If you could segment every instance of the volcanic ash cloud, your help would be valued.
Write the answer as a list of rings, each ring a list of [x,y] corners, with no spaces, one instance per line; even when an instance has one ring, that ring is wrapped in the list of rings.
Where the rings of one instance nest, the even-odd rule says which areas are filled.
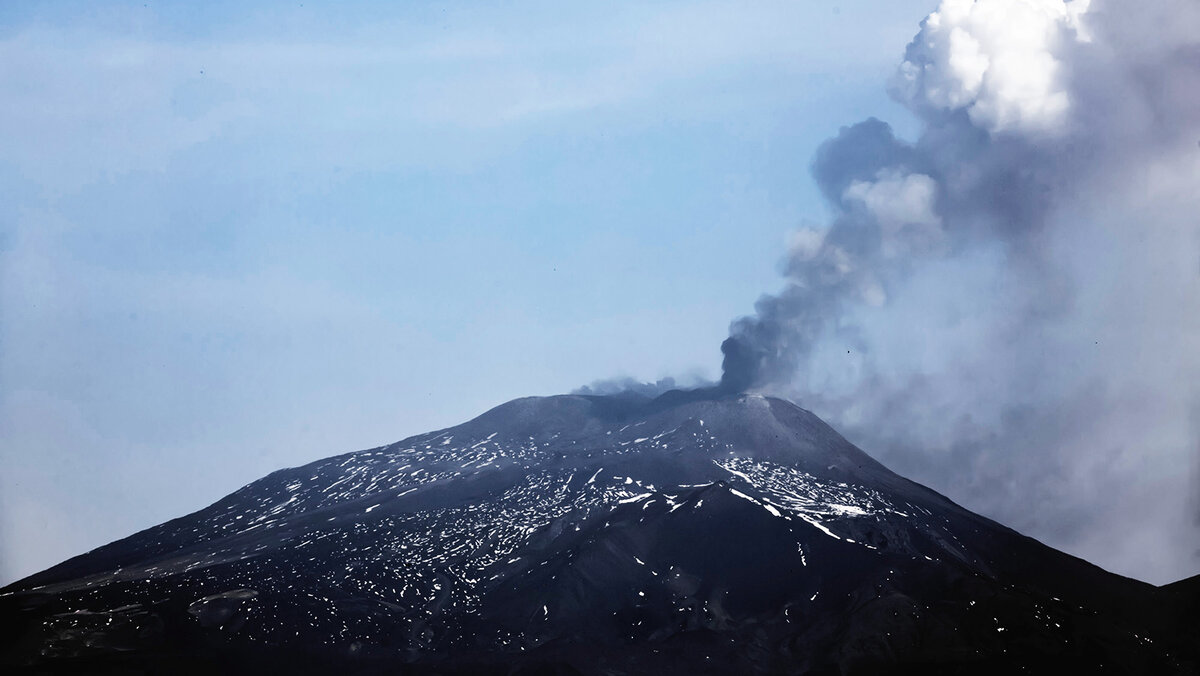
[[[757,301],[754,314],[734,321],[723,350],[722,388],[770,390],[799,398],[897,469],[972,500],[989,514],[1108,566],[1161,580],[1196,573],[1197,555],[1176,542],[1197,542],[1194,486],[1199,448],[1193,423],[1200,371],[1200,272],[1200,189],[1200,4],[1188,1],[946,0],[923,21],[889,85],[891,94],[921,120],[916,141],[898,139],[887,124],[874,118],[848,126],[821,147],[811,169],[835,215],[825,228],[797,232],[786,255],[784,289]],[[1143,552],[1115,551],[1088,535],[1106,521],[1136,527]],[[1145,561],[1157,546],[1165,564]]]

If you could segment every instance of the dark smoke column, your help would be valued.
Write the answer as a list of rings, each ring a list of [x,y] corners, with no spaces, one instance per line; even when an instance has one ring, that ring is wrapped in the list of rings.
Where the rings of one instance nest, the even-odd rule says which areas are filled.
[[[722,342],[721,349],[723,355],[721,380],[718,388],[725,393],[740,393],[756,387],[760,387],[774,381],[785,381],[793,375],[794,365],[784,363],[783,336],[782,327],[761,315],[741,318],[732,323],[729,337]]]
[[[753,315],[735,320],[721,346],[723,375],[714,390],[719,395],[751,390],[804,400],[937,485],[970,485],[981,503],[1011,519],[1028,519],[1028,504],[1059,505],[1069,514],[1085,514],[1092,529],[1141,513],[1157,522],[1167,513],[1194,515],[1195,484],[1175,479],[1173,508],[1156,507],[1155,516],[1120,464],[1099,461],[1097,441],[1112,451],[1169,463],[1195,457],[1196,407],[1173,405],[1195,399],[1197,327],[1179,308],[1195,303],[1195,188],[1187,180],[1200,174],[1200,2],[1196,0],[945,0],[921,25],[889,85],[889,94],[916,116],[920,128],[914,140],[898,138],[885,122],[872,118],[849,126],[819,147],[810,169],[832,216],[825,227],[800,227],[791,237],[782,263],[783,289],[756,302]],[[1037,467],[1102,472],[1107,484],[1125,491],[1114,499],[1095,501],[1089,486],[1044,477]],[[1163,553],[1176,551],[1172,573],[1156,573],[1163,581],[1194,572],[1194,552],[1180,545],[1182,520],[1155,535]],[[1092,536],[1083,518],[1031,534],[1084,550]],[[947,345],[906,356],[890,337],[930,336],[927,345]],[[1114,330],[1122,345],[1080,352],[1088,336]],[[1106,547],[1088,544],[1100,559],[1124,566]],[[992,488],[992,477],[1007,476],[1021,491]],[[1140,546],[1126,546],[1126,560],[1144,559]],[[925,327],[899,325],[906,317],[935,324]],[[970,462],[943,463],[943,458],[970,458]]]
[[[759,379],[763,359],[760,351],[756,350],[738,337],[731,336],[723,341],[721,345],[721,350],[723,354],[722,373],[719,389],[724,392],[733,393],[743,392],[753,386]]]
[[[721,349],[723,355],[721,380],[718,389],[725,393],[739,393],[775,382],[785,382],[794,375],[795,361],[787,348],[788,332],[778,320],[777,312],[778,298],[765,296],[757,303],[757,315],[737,319],[731,324],[729,337],[722,342]]]
[[[762,296],[755,304],[755,314],[735,320],[721,348],[723,355],[721,390],[727,393],[790,383],[829,327],[837,321],[849,305],[881,305],[886,298],[887,279],[939,245],[942,239],[941,218],[936,209],[938,186],[928,160],[915,147],[896,138],[888,124],[872,118],[841,129],[839,134],[821,145],[812,164],[813,177],[836,215],[826,230],[800,232],[785,261],[786,285],[778,294]]]

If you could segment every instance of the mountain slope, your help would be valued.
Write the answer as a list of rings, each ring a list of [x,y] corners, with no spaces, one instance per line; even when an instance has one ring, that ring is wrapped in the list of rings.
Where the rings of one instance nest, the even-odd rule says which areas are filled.
[[[273,473],[206,508],[65,562],[3,590],[7,662],[32,670],[155,668],[251,671],[286,659],[292,671],[386,671],[390,673],[595,673],[1004,673],[1086,668],[1103,673],[1186,673],[1195,665],[1159,608],[1169,593],[1107,572],[1019,535],[887,470],[806,411],[780,399],[677,392],[658,398],[561,396],[510,401],[463,425]]]

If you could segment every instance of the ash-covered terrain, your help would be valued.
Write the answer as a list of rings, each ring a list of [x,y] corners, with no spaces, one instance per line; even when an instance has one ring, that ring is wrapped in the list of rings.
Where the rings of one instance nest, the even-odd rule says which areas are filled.
[[[1198,578],[1159,588],[1112,574],[1005,528],[887,470],[810,413],[780,399],[713,392],[671,392],[653,400],[631,396],[563,396],[514,400],[459,426],[273,473],[202,510],[90,552],[0,590],[2,666],[19,673],[759,674],[1016,673],[1197,674]]]

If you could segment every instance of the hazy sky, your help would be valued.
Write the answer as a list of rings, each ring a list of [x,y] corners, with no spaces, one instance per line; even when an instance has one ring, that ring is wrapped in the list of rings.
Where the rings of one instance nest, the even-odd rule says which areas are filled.
[[[923,132],[920,118],[888,96],[888,85],[935,0],[770,3],[398,3],[280,4],[0,3],[0,305],[0,584],[205,505],[270,471],[457,423],[516,396],[562,393],[601,377],[719,376],[721,340],[761,294],[781,287],[781,260],[838,215],[809,172],[820,144],[870,115],[886,120],[899,138],[914,140]],[[1071,429],[1013,435],[988,428],[944,444],[953,451],[933,459],[903,449],[928,440],[869,433],[864,414],[897,426],[922,415],[920,430],[960,428],[973,372],[961,352],[992,345],[996,335],[968,321],[937,324],[939,337],[916,332],[933,297],[965,314],[996,301],[986,247],[916,274],[912,293],[854,321],[855,336],[828,343],[874,346],[874,369],[839,390],[795,390],[872,454],[964,503],[1120,572],[1162,582],[1189,568],[1189,539],[1164,568],[1151,564],[1165,530],[1114,553],[1102,519],[1079,514],[1108,482],[1063,483],[1071,501],[1038,503],[1036,517],[1014,524],[1031,471],[1027,454],[1001,464],[981,461],[1011,447],[1045,444],[1070,450],[1041,474],[1057,476],[1099,463]],[[1171,411],[1163,456],[1113,462],[1150,501],[1158,483],[1139,483],[1139,472],[1196,476],[1177,438],[1189,399]],[[937,391],[913,399],[913,383],[863,391],[881,372],[945,374],[920,384]],[[1135,515],[1195,526],[1195,513],[1183,511],[1180,483],[1163,503]],[[1158,275],[1142,256],[1126,266],[1113,246],[1088,251],[1122,274]],[[1179,273],[1168,266],[1162,275],[1191,289],[1170,301],[1182,316],[1194,300],[1195,268]],[[1014,415],[1013,402],[971,398],[977,421]],[[1158,350],[1164,358],[1195,345],[1189,324]],[[1044,393],[1047,415],[1083,402]],[[1169,237],[1154,250],[1180,251],[1184,267],[1198,260]],[[1123,394],[1119,382],[1108,378],[1096,397]],[[1177,190],[1150,177],[1139,190]],[[1073,203],[1078,223],[1098,216]],[[858,409],[834,400],[858,393]],[[1168,200],[1162,208],[1176,222],[1179,207]],[[1088,234],[1060,227],[1058,240]]]
[[[848,121],[872,114],[903,114],[881,87],[928,4],[880,2],[592,4],[340,3],[335,7],[230,3],[5,3],[0,6],[0,475],[0,583],[195,509],[272,470],[457,423],[518,395],[562,393],[600,376],[717,375],[720,343],[730,319],[777,282],[776,265],[788,231],[825,216],[807,167],[817,145]]]

